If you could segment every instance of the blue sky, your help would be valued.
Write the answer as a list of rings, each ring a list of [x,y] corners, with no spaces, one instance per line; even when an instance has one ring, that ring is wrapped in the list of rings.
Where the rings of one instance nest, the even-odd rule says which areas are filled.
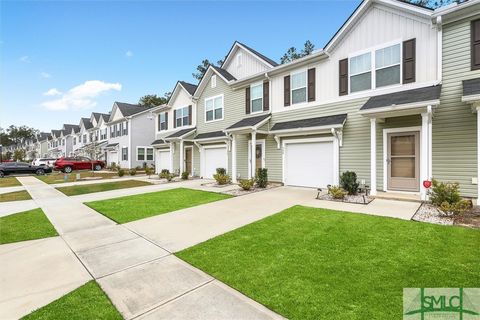
[[[0,1],[0,127],[6,127],[11,124],[32,126],[44,131],[60,128],[63,123],[78,123],[81,116],[88,117],[92,111],[108,112],[114,101],[136,103],[141,96],[147,94],[161,94],[171,90],[178,79],[196,83],[191,74],[204,57],[214,62],[224,57],[236,39],[277,61],[290,46],[301,47],[306,40],[311,40],[317,48],[322,48],[358,5],[361,0],[343,1],[227,1],[175,1]]]

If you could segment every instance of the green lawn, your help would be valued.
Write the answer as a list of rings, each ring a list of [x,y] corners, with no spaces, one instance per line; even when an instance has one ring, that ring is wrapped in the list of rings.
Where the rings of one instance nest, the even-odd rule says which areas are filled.
[[[6,187],[21,186],[21,183],[14,177],[5,177],[0,179],[0,188],[2,187]]]
[[[14,214],[3,217],[0,217],[0,244],[12,243],[21,241],[39,239],[58,235],[55,229],[43,212],[39,207],[38,209],[35,209]]]
[[[406,287],[480,287],[480,230],[428,224],[381,217],[296,206],[275,215],[220,236],[178,253],[179,257],[217,278],[278,313],[290,319],[402,319],[402,290]]]
[[[64,187],[58,187],[57,189],[63,193],[69,196],[78,195],[97,192],[120,189],[136,187],[151,185],[151,183],[145,181],[135,180],[124,180],[120,181],[111,182],[92,184],[80,185]]]
[[[123,318],[113,305],[107,296],[95,281],[91,281],[53,302],[37,310],[22,318],[28,320],[67,319],[71,320],[90,319],[105,319],[110,320],[117,319],[121,320]]]
[[[231,196],[223,194],[183,188],[178,188],[169,190],[130,196],[106,200],[97,201],[85,203],[90,207],[119,223],[124,223],[174,211],[215,201],[231,198]]]
[[[30,200],[31,198],[30,194],[25,190],[20,190],[22,191],[17,191],[13,192],[5,193],[0,194],[0,202],[16,201],[25,200]]]
[[[67,175],[68,177],[67,181],[64,180],[64,173],[60,172],[54,172],[54,173],[41,176],[35,176],[39,179],[48,184],[54,184],[68,182],[73,182],[77,181],[76,178],[76,174],[79,173],[81,179],[90,177],[94,177],[103,179],[107,179],[112,178],[119,175],[115,172],[96,172],[92,173],[92,171],[77,171],[71,173]]]

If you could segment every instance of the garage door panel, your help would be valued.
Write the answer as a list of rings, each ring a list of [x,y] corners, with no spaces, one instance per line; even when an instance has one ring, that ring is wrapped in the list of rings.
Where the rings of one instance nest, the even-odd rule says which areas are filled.
[[[204,158],[203,156],[204,164],[204,170],[203,177],[208,179],[212,179],[215,173],[217,168],[223,168],[228,169],[226,168],[227,162],[226,164],[227,158],[227,151],[226,147],[221,147],[217,148],[208,148],[204,149]]]
[[[170,151],[158,150],[157,149],[156,168],[158,174],[159,172],[160,174],[161,170],[166,169],[170,170]]]
[[[334,151],[332,141],[326,142],[287,143],[285,149],[285,184],[294,186],[315,187],[325,187],[329,184],[333,184],[333,155]]]

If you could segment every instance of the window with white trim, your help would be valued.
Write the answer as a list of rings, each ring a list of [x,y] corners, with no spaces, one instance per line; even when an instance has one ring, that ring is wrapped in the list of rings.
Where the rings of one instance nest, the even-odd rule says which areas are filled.
[[[167,126],[166,119],[166,114],[167,113],[163,112],[158,115],[158,131],[166,130]]]
[[[369,52],[351,58],[349,59],[350,87],[350,92],[356,92],[371,89],[372,82],[371,65],[371,53]]]
[[[251,113],[262,112],[263,110],[263,83],[260,83],[255,85],[251,85],[250,89],[250,93]]]
[[[207,98],[205,101],[205,120],[206,122],[223,119],[223,96],[216,96],[218,97]]]
[[[305,102],[307,101],[307,73],[306,71],[302,71],[297,73],[291,74],[291,104],[295,104]]]
[[[122,135],[127,135],[128,133],[128,123],[127,121],[123,123],[122,124]]]
[[[122,147],[122,159],[123,161],[127,161],[128,159],[128,148],[126,147]]]
[[[216,75],[212,75],[211,80],[211,88],[215,88],[216,86],[216,82],[217,78],[216,80]]]
[[[175,118],[176,123],[176,127],[188,126],[189,124],[189,108],[188,106],[176,110],[175,115],[176,113],[176,120]]]
[[[146,155],[147,161],[152,161],[154,156],[153,155],[153,148],[146,148]]]
[[[147,160],[148,161],[152,161],[153,159],[153,148],[145,147],[137,147],[137,161],[143,161]]]
[[[137,159],[138,161],[142,161],[145,160],[145,148],[141,147],[137,148]]]
[[[400,44],[395,44],[395,45],[380,49],[375,51],[375,85],[377,88],[380,87],[392,85],[400,83]]]

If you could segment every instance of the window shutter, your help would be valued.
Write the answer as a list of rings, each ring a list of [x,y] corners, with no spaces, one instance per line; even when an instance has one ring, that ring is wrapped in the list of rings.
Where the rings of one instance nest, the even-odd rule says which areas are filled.
[[[340,96],[347,95],[348,93],[348,58],[344,59],[339,61],[339,94]]]
[[[189,125],[193,124],[192,123],[192,105],[190,105],[188,106],[189,118]]]
[[[168,112],[165,112],[165,124],[166,122],[165,130],[168,130]]]
[[[177,115],[176,117],[177,110],[174,110],[174,120],[173,118],[174,124],[174,128],[178,127],[177,126],[176,121]]]
[[[290,76],[285,76],[284,79],[284,106],[290,106]]]
[[[480,20],[476,20],[471,22],[471,69],[474,70],[480,69]]]
[[[250,114],[251,110],[250,106],[251,102],[250,99],[250,87],[247,87],[245,91],[245,110],[246,114]]]
[[[307,84],[308,100],[309,102],[314,101],[315,101],[315,85],[316,69],[314,68],[310,68],[312,69],[308,69],[308,86]]]
[[[409,83],[416,81],[415,69],[416,71],[416,38],[408,40],[403,42],[403,83]]]
[[[263,84],[263,111],[268,111],[269,109],[269,82],[267,81],[266,80]]]

